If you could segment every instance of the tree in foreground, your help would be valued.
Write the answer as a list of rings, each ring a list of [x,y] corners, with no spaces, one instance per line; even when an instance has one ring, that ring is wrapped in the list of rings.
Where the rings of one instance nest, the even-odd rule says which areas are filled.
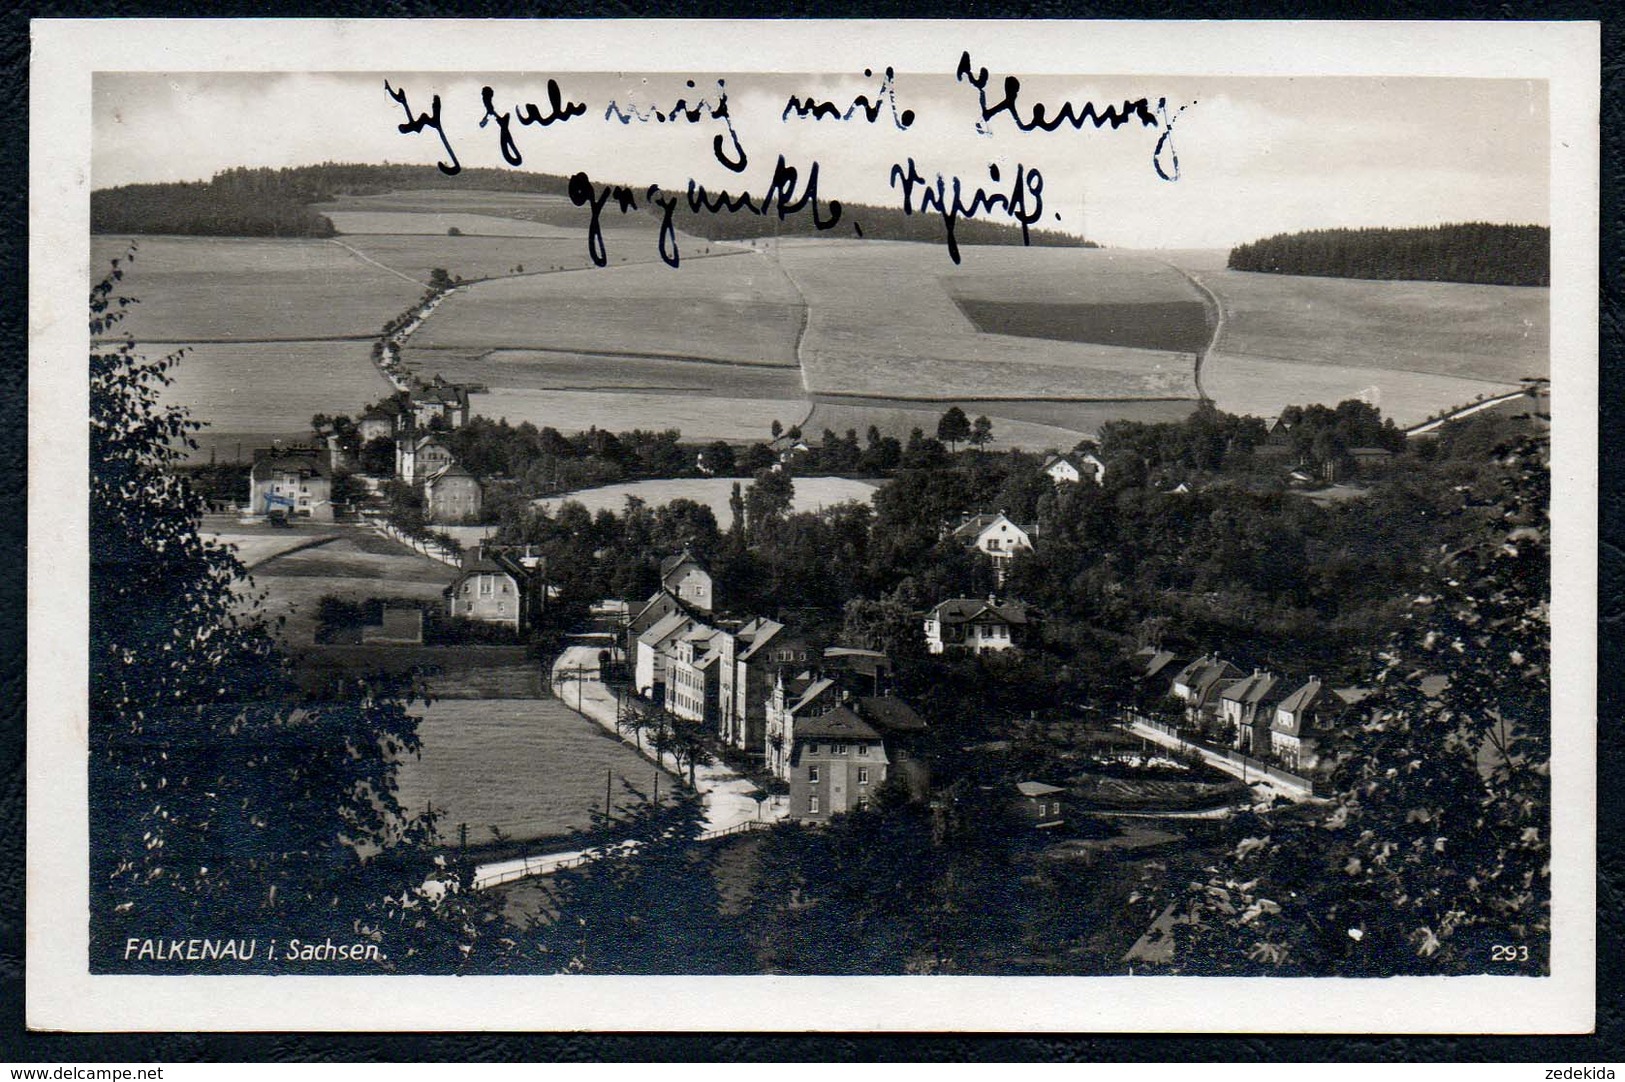
[[[1334,792],[1329,802],[1240,824],[1226,859],[1182,902],[1190,924],[1177,927],[1178,963],[1184,972],[1352,976],[1508,972],[1530,975],[1547,972],[1550,919],[1550,752],[1549,479],[1546,437],[1523,436],[1498,450],[1495,491],[1479,541],[1438,559],[1433,585],[1414,598],[1412,625],[1379,655],[1373,694],[1347,729],[1332,778]]]
[[[388,965],[419,972],[460,967],[489,924],[479,902],[434,882],[432,819],[406,814],[395,796],[395,763],[420,749],[407,686],[359,678],[315,698],[302,693],[255,608],[244,569],[230,550],[200,536],[201,498],[172,467],[192,448],[199,424],[161,398],[179,354],[148,361],[128,338],[90,354],[90,769],[91,955],[95,969],[120,968],[127,938],[254,937],[263,953],[276,936],[377,943]],[[125,273],[122,259],[90,294],[92,340],[109,337],[131,302],[117,292]]]

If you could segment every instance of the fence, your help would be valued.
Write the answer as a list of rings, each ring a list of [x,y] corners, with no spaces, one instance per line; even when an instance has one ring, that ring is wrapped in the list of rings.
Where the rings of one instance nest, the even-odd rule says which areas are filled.
[[[481,890],[503,885],[523,879],[549,875],[583,866],[599,855],[599,851],[590,851],[559,859],[548,856],[525,858],[519,866],[489,876],[477,877],[474,888]],[[709,841],[769,828],[774,824],[764,821],[748,820],[729,827],[703,832],[697,836],[696,841]],[[622,850],[638,843],[627,841],[611,849]]]
[[[1248,770],[1267,776],[1312,794],[1318,792],[1315,781],[1253,757],[1233,748],[1211,744],[1204,741],[1191,739],[1189,730],[1182,730],[1174,723],[1148,717],[1133,711],[1124,711],[1124,724],[1135,724],[1158,731],[1179,741],[1182,750],[1189,748],[1224,758]]]

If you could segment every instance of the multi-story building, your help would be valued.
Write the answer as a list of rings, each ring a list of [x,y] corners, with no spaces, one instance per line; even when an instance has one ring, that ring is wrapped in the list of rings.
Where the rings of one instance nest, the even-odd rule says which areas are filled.
[[[758,617],[744,623],[721,644],[722,658],[718,692],[718,735],[734,747],[754,753],[762,751],[766,727],[766,705],[776,676],[780,671],[797,672],[813,661],[812,652],[806,640],[788,630],[780,622]]]
[[[1318,677],[1312,677],[1276,704],[1270,732],[1270,748],[1288,770],[1307,771],[1315,769],[1319,762],[1319,750],[1316,730],[1320,722],[1319,715],[1323,707],[1322,682]]]
[[[483,492],[480,482],[470,473],[456,462],[452,462],[427,477],[424,482],[424,509],[428,521],[434,523],[460,523],[477,521],[481,513]]]
[[[643,632],[637,639],[634,663],[634,686],[638,694],[657,702],[665,700],[667,659],[676,641],[699,625],[692,617],[679,609],[664,617]]]
[[[719,676],[722,657],[722,642],[728,633],[696,623],[688,632],[667,640],[664,663],[666,688],[665,705],[675,716],[715,726],[717,715]]]
[[[314,450],[290,450],[270,449],[256,452],[250,473],[249,509],[251,514],[264,515],[279,512],[289,517],[309,518],[315,521],[331,522],[335,518],[331,495],[331,476],[324,461],[325,453]]]
[[[841,703],[840,689],[834,680],[809,673],[791,677],[781,668],[775,675],[765,707],[764,755],[768,769],[782,780],[790,781],[790,768],[793,761],[798,723],[806,719],[824,713]]]
[[[784,768],[789,787],[790,815],[797,819],[820,820],[865,806],[887,777],[890,764],[881,732],[847,706],[841,704],[825,712],[796,720],[793,746]]]

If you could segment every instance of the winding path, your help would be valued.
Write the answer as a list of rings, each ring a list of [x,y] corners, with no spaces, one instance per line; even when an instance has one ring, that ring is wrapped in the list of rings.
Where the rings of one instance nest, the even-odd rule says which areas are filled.
[[[1212,332],[1206,345],[1196,353],[1194,365],[1194,380],[1200,401],[1211,401],[1202,387],[1202,369],[1204,358],[1218,349],[1227,319],[1223,301],[1197,274],[1163,259],[1162,262],[1177,272],[1202,294],[1215,313],[1215,320]]]

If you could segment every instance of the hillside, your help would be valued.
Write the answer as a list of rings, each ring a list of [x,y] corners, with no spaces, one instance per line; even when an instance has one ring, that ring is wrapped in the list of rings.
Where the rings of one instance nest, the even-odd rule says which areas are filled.
[[[1550,230],[1543,226],[1465,223],[1406,229],[1335,229],[1277,235],[1231,249],[1228,269],[1278,274],[1385,280],[1411,280],[1511,286],[1549,286]]]
[[[439,190],[472,193],[513,192],[568,196],[569,178],[557,175],[471,167],[450,178],[432,166],[382,165],[328,163],[314,166],[225,170],[207,181],[125,185],[91,192],[91,233],[277,237],[330,237],[339,231],[332,221],[311,206],[342,198],[415,190]],[[706,213],[691,211],[684,201],[674,218],[677,229],[710,240],[815,235],[941,243],[945,235],[940,215],[906,214],[898,207],[843,203],[840,222],[829,231],[818,231],[810,209],[780,218],[777,213]],[[967,219],[957,222],[956,237],[960,245],[1021,245],[1021,229],[1011,222]],[[1093,243],[1061,232],[1031,230],[1029,244],[1048,247],[1096,247]],[[571,207],[585,227],[588,211]],[[829,208],[823,205],[818,215],[829,221]],[[640,194],[646,185],[629,186]],[[753,193],[759,207],[762,193]],[[660,208],[643,207],[654,215]]]

